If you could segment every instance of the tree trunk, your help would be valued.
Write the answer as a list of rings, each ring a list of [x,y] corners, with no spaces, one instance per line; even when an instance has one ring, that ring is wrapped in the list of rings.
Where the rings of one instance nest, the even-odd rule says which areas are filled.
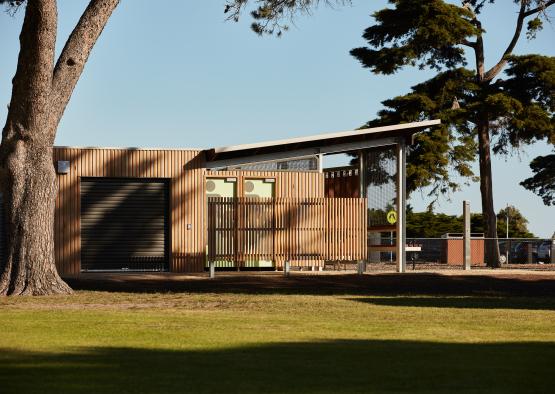
[[[8,236],[6,240],[6,258],[3,272],[0,277],[0,295],[34,295],[67,294],[72,292],[68,285],[59,277],[55,267],[53,226],[54,220],[55,201],[57,190],[56,177],[52,160],[52,148],[36,142],[19,140],[12,145],[13,149],[5,156],[5,169],[2,185],[6,226]]]
[[[485,236],[485,256],[486,264],[491,267],[499,267],[499,246],[497,240],[497,226],[493,200],[490,139],[488,117],[484,114],[478,122],[478,141],[479,153],[480,175],[480,185],[482,205],[482,212],[484,220]]]
[[[51,116],[50,98],[52,83],[57,24],[57,0],[27,0],[25,14],[20,37],[20,49],[16,73],[13,79],[12,96],[0,147],[0,180],[3,196],[6,231],[6,256],[0,267],[0,295],[20,294],[37,295],[71,293],[71,289],[60,278],[55,268],[53,227],[56,180],[52,159],[52,146],[58,120]]]
[[[68,294],[72,292],[68,285],[60,278],[56,270],[54,252],[54,221],[57,184],[52,158],[56,129],[92,49],[119,0],[91,0],[65,45],[55,66],[54,59],[57,28],[57,0],[27,0],[24,19],[20,37],[20,50],[16,73],[13,79],[12,96],[0,146],[0,188],[3,194],[4,210],[6,225],[6,259],[0,262],[0,295],[27,295]]]

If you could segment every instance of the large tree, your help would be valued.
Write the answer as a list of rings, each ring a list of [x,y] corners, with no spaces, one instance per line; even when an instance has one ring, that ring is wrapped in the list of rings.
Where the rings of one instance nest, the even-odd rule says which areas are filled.
[[[370,46],[353,49],[350,53],[374,73],[391,75],[405,66],[416,66],[435,70],[439,73],[433,78],[412,88],[411,93],[383,102],[387,108],[380,113],[380,118],[370,124],[413,121],[423,118],[441,118],[445,126],[434,133],[421,136],[415,149],[432,157],[437,156],[446,163],[451,160],[458,165],[457,169],[463,175],[472,175],[467,165],[468,149],[476,144],[479,158],[479,176],[486,237],[493,240],[497,239],[496,220],[493,201],[491,153],[506,153],[511,149],[540,140],[555,143],[554,112],[555,58],[537,55],[514,56],[512,51],[525,29],[529,39],[540,29],[548,7],[554,4],[555,0],[518,0],[519,8],[506,48],[490,69],[486,69],[484,45],[485,29],[479,13],[493,0],[469,0],[459,6],[440,0],[389,0],[393,6],[374,13],[375,24],[365,30],[363,36]],[[486,256],[489,266],[499,265],[497,241],[487,242]],[[415,166],[411,174],[415,179],[427,182],[426,173],[429,166]],[[466,69],[467,54],[472,57],[473,69]],[[414,155],[428,162],[426,156]],[[431,167],[433,174],[442,174]],[[422,177],[415,171],[423,171]],[[442,180],[448,179],[447,172]]]
[[[58,125],[91,51],[119,0],[91,0],[66,42],[57,60],[55,58],[55,47],[57,31],[57,0],[0,0],[1,5],[18,8],[23,6],[25,13],[20,35],[20,49],[6,123],[3,129],[0,151],[0,190],[3,194],[4,212],[6,228],[6,258],[0,265],[0,295],[14,295],[21,294],[38,295],[70,293],[71,289],[59,276],[55,268],[53,227],[55,200],[57,192],[56,176],[52,160],[53,145]]]

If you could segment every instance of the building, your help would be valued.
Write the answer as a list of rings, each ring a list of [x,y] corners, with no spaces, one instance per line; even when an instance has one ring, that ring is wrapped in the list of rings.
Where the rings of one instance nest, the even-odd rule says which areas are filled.
[[[285,260],[294,260],[300,265],[320,268],[327,259],[366,260],[374,251],[395,250],[398,256],[398,271],[404,271],[405,147],[412,143],[414,134],[441,123],[433,120],[384,127],[204,150],[175,149],[101,148],[55,147],[53,158],[59,184],[55,221],[55,258],[60,275],[74,275],[90,271],[146,271],[201,272],[206,269],[208,259],[217,259],[219,267],[252,268],[281,268]],[[397,231],[397,246],[367,245],[368,231]],[[324,156],[338,153],[351,153],[354,157],[355,166],[329,169],[323,167]],[[374,174],[377,162],[385,163],[387,174]]]

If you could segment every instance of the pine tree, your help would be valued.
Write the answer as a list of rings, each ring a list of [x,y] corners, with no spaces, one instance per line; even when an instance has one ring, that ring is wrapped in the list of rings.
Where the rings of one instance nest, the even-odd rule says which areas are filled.
[[[507,47],[495,65],[487,71],[485,67],[484,41],[485,31],[480,16],[482,9],[494,0],[469,0],[459,6],[440,0],[389,0],[394,8],[386,8],[374,13],[375,24],[366,29],[363,35],[369,46],[354,49],[350,52],[365,67],[378,74],[392,74],[407,66],[432,69],[439,72],[434,78],[413,87],[410,93],[384,102],[385,108],[370,125],[415,121],[427,118],[441,118],[444,126],[428,134],[421,134],[411,154],[411,166],[406,170],[412,187],[435,185],[434,190],[444,191],[458,187],[450,180],[448,164],[463,176],[473,176],[469,165],[477,148],[480,167],[480,185],[486,237],[493,240],[497,239],[497,227],[493,201],[491,153],[502,154],[539,140],[555,144],[554,110],[555,58],[539,55],[513,56],[513,50],[527,24],[527,35],[531,40],[541,28],[547,7],[555,4],[555,0],[520,0],[516,23]],[[498,266],[499,251],[495,240],[487,243],[486,260],[490,266]],[[474,69],[466,69],[465,46],[473,52]],[[539,184],[529,180],[524,183],[534,190],[538,189],[548,196],[552,195]],[[542,174],[543,161],[537,163],[538,173]]]

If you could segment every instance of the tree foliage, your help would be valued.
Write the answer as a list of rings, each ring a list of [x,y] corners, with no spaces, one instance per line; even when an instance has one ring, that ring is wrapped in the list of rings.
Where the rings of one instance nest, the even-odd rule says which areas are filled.
[[[473,71],[462,68],[441,72],[433,78],[412,87],[410,93],[383,101],[385,108],[378,113],[378,118],[366,123],[364,128],[388,124],[413,122],[431,118],[442,119],[442,125],[429,132],[417,135],[413,146],[409,148],[407,172],[407,187],[409,192],[432,185],[431,195],[457,190],[460,185],[453,181],[449,169],[454,170],[459,176],[475,179],[471,166],[476,157],[477,146],[473,121],[485,107],[491,118],[492,148],[495,153],[508,154],[524,145],[544,140],[555,144],[554,108],[555,58],[537,55],[511,56],[505,74],[507,78],[499,80],[487,88],[487,97],[483,99],[484,92],[477,83]],[[538,195],[545,195],[545,190],[540,194],[540,187],[547,190],[555,188],[552,177],[550,183],[540,183],[550,179],[541,168],[550,162],[546,159],[538,158],[534,163],[534,171],[543,174],[535,178],[535,183],[531,180],[523,182],[531,190],[537,190]],[[453,108],[454,99],[457,105]]]
[[[411,192],[428,186],[432,186],[431,196],[457,189],[459,185],[451,179],[449,169],[453,169],[460,175],[464,177],[474,177],[470,163],[475,159],[476,143],[470,135],[471,124],[466,120],[466,109],[452,110],[453,97],[463,100],[477,90],[470,71],[461,68],[441,73],[426,82],[413,86],[410,94],[383,101],[385,108],[378,113],[379,117],[367,123],[362,127],[372,127],[400,123],[415,122],[433,118],[442,119],[442,124],[427,132],[416,135],[414,144],[408,148],[407,178],[407,191]],[[466,133],[457,133],[458,129],[466,130]]]
[[[14,7],[19,6],[26,1],[24,0],[0,0],[0,5],[6,5],[10,7]]]
[[[410,208],[407,213],[406,231],[408,238],[438,238],[447,233],[462,233],[464,229],[463,219],[462,215],[449,215],[441,213],[436,213],[430,210],[423,212],[413,212]],[[507,210],[509,213],[509,236],[512,238],[531,238],[535,237],[533,233],[528,230],[528,221],[516,207],[510,206],[500,210],[497,214],[497,230],[500,237],[506,237]],[[483,215],[478,213],[473,213],[471,216],[471,233],[485,233]]]
[[[538,156],[531,162],[530,166],[535,175],[521,182],[521,185],[541,196],[545,204],[549,206],[551,205],[555,205],[555,154],[552,154],[544,156]]]
[[[441,71],[431,79],[412,87],[408,94],[383,101],[384,109],[378,113],[378,118],[367,123],[364,127],[416,121],[432,118],[442,119],[442,126],[428,133],[417,136],[415,145],[410,149],[407,173],[409,191],[432,185],[432,195],[458,189],[459,185],[451,180],[449,169],[453,169],[459,176],[474,178],[471,167],[477,149],[476,128],[477,120],[483,112],[488,114],[490,130],[493,139],[492,148],[494,152],[506,154],[527,144],[542,140],[555,144],[554,110],[555,58],[537,55],[517,56],[505,55],[501,61],[509,64],[504,73],[504,79],[499,78],[493,83],[481,83],[476,71],[462,67],[468,63],[464,55],[464,46],[476,47],[479,40],[471,41],[473,37],[481,37],[484,31],[476,16],[486,4],[486,1],[470,1],[461,7],[438,0],[424,2],[412,0],[393,0],[394,9],[387,8],[374,14],[376,23],[365,30],[363,36],[370,46],[352,49],[351,54],[374,73],[390,74],[407,65],[433,68]],[[553,2],[537,1],[528,3],[525,13],[535,9],[538,14]],[[537,21],[528,25],[529,31],[537,31],[540,26]]]
[[[447,233],[461,233],[463,230],[462,218],[460,216],[435,213],[431,211],[421,212],[414,212],[410,209],[407,213],[406,222],[406,236],[409,238],[438,238]]]
[[[507,208],[501,209],[497,215],[498,232],[501,237],[507,237],[507,231],[506,227],[508,219],[509,227],[509,237],[514,238],[532,238],[535,236],[529,230],[527,226],[529,222],[515,206],[509,206]]]
[[[289,24],[292,23],[297,15],[309,15],[319,6],[323,4],[329,6],[350,4],[352,0],[251,0],[229,0],[225,6],[224,11],[228,16],[228,20],[238,21],[242,13],[247,9],[253,20],[250,28],[259,35],[264,35],[264,34],[280,36],[289,29]]]
[[[363,37],[370,46],[354,49],[350,52],[366,67],[375,73],[392,74],[404,66],[409,65],[413,66],[418,65],[422,68],[426,66],[439,70],[444,67],[453,68],[458,65],[466,63],[464,49],[458,45],[468,37],[479,34],[481,29],[471,22],[472,13],[467,9],[439,0],[420,1],[410,0],[397,0],[391,1],[396,8],[386,8],[373,14],[376,23],[365,30]]]

